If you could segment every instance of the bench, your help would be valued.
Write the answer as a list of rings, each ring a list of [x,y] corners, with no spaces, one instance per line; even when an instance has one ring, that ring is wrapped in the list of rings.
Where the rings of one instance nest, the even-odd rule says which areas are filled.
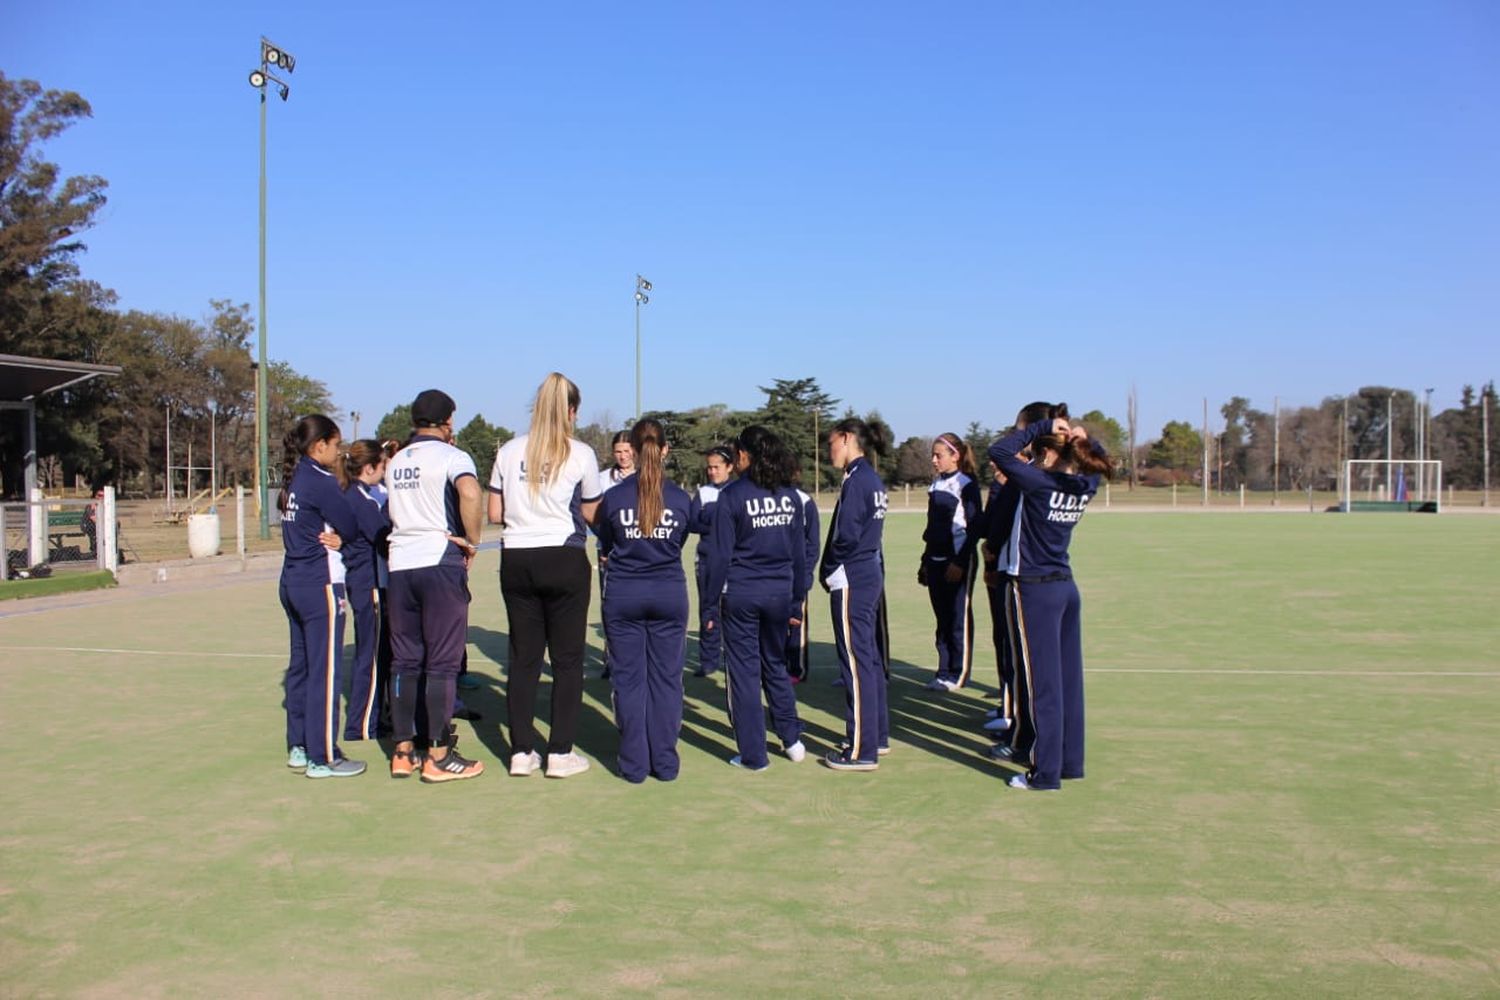
[[[86,511],[82,509],[51,511],[47,513],[47,534],[51,549],[60,551],[65,547],[64,542],[67,537],[75,536],[87,538],[89,543],[89,549],[93,550],[95,543],[95,533],[92,521],[86,518]]]

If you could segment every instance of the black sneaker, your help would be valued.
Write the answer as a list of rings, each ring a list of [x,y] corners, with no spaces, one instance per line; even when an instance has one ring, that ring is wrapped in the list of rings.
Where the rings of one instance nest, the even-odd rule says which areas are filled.
[[[830,752],[824,759],[824,764],[831,769],[838,771],[875,771],[878,767],[878,761],[867,761],[851,757],[848,753]]]
[[[421,770],[421,781],[427,783],[440,783],[477,777],[484,772],[484,763],[463,758],[455,750],[450,750],[440,761],[429,755],[423,760]]]

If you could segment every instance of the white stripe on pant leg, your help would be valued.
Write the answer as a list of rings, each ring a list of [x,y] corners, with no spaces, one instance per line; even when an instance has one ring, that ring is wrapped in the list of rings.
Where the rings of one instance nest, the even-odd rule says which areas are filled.
[[[325,593],[329,613],[325,660],[325,706],[323,722],[326,736],[325,749],[329,764],[334,763],[334,750],[336,743],[334,736],[335,717],[337,713],[335,682],[336,655],[334,638],[336,633],[337,603],[332,584],[325,585]]]
[[[850,672],[853,710],[854,717],[853,726],[852,745],[849,752],[850,760],[857,759],[860,750],[862,731],[862,716],[857,661],[850,625],[850,610],[852,587],[843,588],[843,600],[841,610],[841,617]]]
[[[1026,634],[1019,584],[1014,587],[1014,594],[1019,646],[1026,673],[1028,694],[1027,703],[1027,713],[1031,721],[1033,743],[1028,758],[1033,768],[1036,766],[1036,750],[1039,734],[1034,708],[1034,687],[1029,656],[1029,644]]]
[[[374,641],[370,651],[369,674],[370,679],[366,705],[362,716],[361,733],[364,739],[371,739],[371,724],[378,682],[378,652],[381,635],[380,601],[378,588],[372,588],[372,610],[374,617]]]
[[[972,662],[972,586],[973,578],[972,573],[966,571],[964,580],[962,584],[964,596],[962,616],[963,628],[962,634],[961,667],[958,683],[961,687],[966,684],[971,672]]]

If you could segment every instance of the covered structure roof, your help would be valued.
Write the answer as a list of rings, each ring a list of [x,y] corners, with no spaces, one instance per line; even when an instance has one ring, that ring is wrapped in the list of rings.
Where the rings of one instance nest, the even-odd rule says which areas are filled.
[[[32,400],[39,396],[101,376],[113,376],[121,374],[122,370],[119,366],[86,363],[0,354],[0,401],[13,402]]]

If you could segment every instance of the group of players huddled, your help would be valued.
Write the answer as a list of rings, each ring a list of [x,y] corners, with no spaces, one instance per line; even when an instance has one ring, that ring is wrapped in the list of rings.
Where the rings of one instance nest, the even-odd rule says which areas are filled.
[[[391,738],[390,775],[436,783],[477,777],[485,765],[458,754],[453,720],[466,659],[470,572],[485,519],[501,526],[500,587],[508,622],[507,706],[512,776],[569,777],[591,767],[574,746],[582,700],[587,626],[593,579],[585,540],[596,533],[606,660],[619,736],[618,774],[630,782],[678,775],[689,602],[681,549],[696,534],[700,677],[725,667],[728,709],[737,750],[728,763],[750,771],[768,768],[767,719],[789,761],[806,759],[794,685],[807,678],[809,595],[815,581],[827,592],[845,702],[845,740],[822,759],[834,771],[874,771],[890,749],[883,529],[889,496],[872,462],[890,446],[877,429],[856,418],[842,419],[827,433],[829,460],[844,476],[821,551],[818,507],[800,487],[799,462],[775,433],[755,424],[702,456],[709,482],[691,495],[666,477],[670,446],[658,421],[643,418],[613,441],[614,467],[601,474],[594,450],[573,436],[581,394],[565,376],[552,372],[537,390],[529,430],[498,448],[486,495],[471,457],[453,445],[455,401],[438,389],[425,390],[412,402],[412,435],[405,443],[359,440],[345,447],[335,422],[322,415],[305,416],[286,434],[280,507],[285,555],[279,593],[291,627],[291,655],[285,682],[288,766],[312,778],[358,776],[367,766],[344,756],[336,741],[341,691],[348,689],[342,739]],[[969,683],[973,654],[972,596],[981,564],[992,615],[1002,694],[983,725],[998,740],[988,753],[1027,768],[1008,777],[1014,787],[1049,791],[1085,773],[1079,598],[1067,556],[1072,531],[1112,464],[1061,404],[1033,403],[987,451],[996,475],[983,504],[971,448],[958,434],[937,436],[918,582],[928,590],[936,622],[937,671],[928,689],[951,692]],[[551,722],[543,755],[533,723],[544,658],[551,667]],[[354,654],[347,678],[342,653],[346,607],[354,619]]]

